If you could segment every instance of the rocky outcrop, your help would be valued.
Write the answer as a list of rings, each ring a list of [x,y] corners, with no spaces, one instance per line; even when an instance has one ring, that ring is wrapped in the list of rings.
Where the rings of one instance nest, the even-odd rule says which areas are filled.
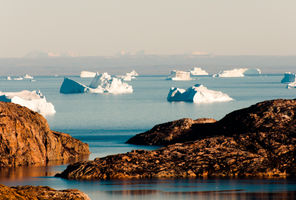
[[[9,187],[2,185],[0,185],[0,200],[53,200],[90,200],[90,199],[87,195],[80,191],[75,189],[61,190],[56,190],[46,186],[25,186]]]
[[[215,119],[207,118],[203,118],[195,120],[188,118],[182,118],[184,119],[177,120],[154,126],[152,129],[146,132],[137,135],[131,138],[126,142],[130,144],[145,145],[166,145],[176,143],[176,141],[184,140],[185,142],[184,135],[190,134],[192,129],[193,125],[198,125],[196,124],[203,126],[216,122],[216,120]]]
[[[256,132],[266,132],[264,133],[279,131],[283,131],[292,127],[296,124],[295,118],[296,100],[274,100],[261,102],[246,108],[235,111],[227,115],[216,123],[214,119],[200,119],[196,120],[188,119],[183,119],[158,125],[146,132],[138,134],[127,141],[127,143],[141,145],[166,145],[181,142],[196,141],[194,140],[215,136],[231,136],[235,134],[242,134]],[[203,123],[198,123],[200,121]]]
[[[11,167],[29,165],[45,165],[48,161],[63,160],[71,160],[90,153],[89,150],[88,145],[74,138],[67,134],[50,130],[50,129],[45,118],[39,114],[24,107],[16,104],[0,102],[0,167]]]
[[[183,143],[176,143],[153,151],[137,150],[128,153],[109,156],[102,158],[98,158],[93,161],[83,162],[79,162],[68,166],[66,170],[57,176],[69,179],[83,179],[88,180],[111,179],[150,178],[184,178],[204,176],[226,176],[230,177],[241,176],[265,176],[269,177],[278,176],[284,177],[289,176],[294,176],[296,172],[296,100],[274,100],[259,103],[248,108],[239,110],[231,113],[218,122],[203,124],[198,123],[190,125],[192,128],[183,128],[185,137],[195,141]],[[197,131],[194,135],[193,131]]]

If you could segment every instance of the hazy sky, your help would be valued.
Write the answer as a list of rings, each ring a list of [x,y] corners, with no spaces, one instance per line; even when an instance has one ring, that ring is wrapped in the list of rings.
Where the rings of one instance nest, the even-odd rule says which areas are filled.
[[[296,55],[296,0],[290,0],[50,0],[46,1],[40,0],[0,0],[0,57],[21,57],[33,51],[64,53],[70,52],[75,55],[86,56],[113,55],[123,50],[127,52],[135,52],[143,50],[149,54],[181,54],[195,52],[205,52],[218,55]]]

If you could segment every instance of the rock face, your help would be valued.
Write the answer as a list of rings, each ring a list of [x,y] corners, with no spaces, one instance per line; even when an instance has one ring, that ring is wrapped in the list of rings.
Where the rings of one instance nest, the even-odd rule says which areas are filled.
[[[65,160],[69,160],[81,156],[90,154],[88,145],[74,138],[67,134],[53,131],[51,131],[47,123],[46,119],[39,114],[24,107],[16,104],[0,102],[0,167],[10,167],[30,165],[45,165],[48,161]]]
[[[9,187],[2,185],[0,185],[0,200],[8,200],[6,199],[13,200],[90,200],[90,198],[85,194],[76,189],[62,190],[56,190],[46,186],[25,186]]]
[[[182,118],[184,119],[177,120],[154,126],[152,129],[146,132],[137,135],[131,138],[126,142],[130,144],[145,145],[166,145],[176,143],[175,141],[182,140],[183,140],[184,136],[190,132],[193,125],[198,124],[206,124],[211,123],[209,124],[216,122],[216,120],[215,119],[207,118],[203,118],[195,120],[188,118]]]
[[[183,120],[167,123],[167,135],[163,131],[164,138],[157,134],[162,139],[157,141],[169,141],[167,136],[170,132],[177,137],[174,141],[183,140],[189,140],[192,142],[176,143],[154,151],[136,150],[128,153],[109,156],[102,158],[98,158],[93,161],[83,162],[79,162],[68,166],[66,170],[57,176],[69,179],[83,179],[88,180],[111,179],[148,178],[183,178],[205,176],[226,176],[230,177],[235,176],[292,176],[296,174],[296,100],[274,100],[259,103],[248,108],[235,111],[225,116],[222,120],[212,123],[193,123],[188,120]],[[172,132],[176,123],[176,129],[183,130]],[[165,130],[163,124],[160,129]],[[177,123],[182,121],[181,125]],[[157,130],[157,126],[153,128]]]

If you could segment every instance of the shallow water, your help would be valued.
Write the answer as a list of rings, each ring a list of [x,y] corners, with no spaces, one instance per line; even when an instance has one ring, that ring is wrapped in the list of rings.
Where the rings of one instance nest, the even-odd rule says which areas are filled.
[[[39,90],[45,95],[48,101],[53,103],[57,112],[54,116],[46,117],[53,130],[65,132],[89,144],[91,152],[90,159],[117,153],[121,153],[137,149],[154,149],[158,147],[140,146],[125,144],[126,140],[136,134],[151,128],[156,124],[185,117],[197,118],[208,117],[219,119],[228,113],[236,109],[242,108],[263,100],[281,98],[296,98],[296,89],[286,89],[284,84],[280,83],[282,76],[261,75],[263,76],[250,76],[242,78],[223,78],[199,77],[192,81],[167,81],[164,76],[151,76],[139,77],[130,83],[134,89],[134,93],[121,95],[101,94],[73,94],[67,95],[59,93],[59,89],[64,77],[36,77],[36,82],[25,81],[12,81],[0,80],[0,91]],[[87,193],[94,199],[230,199],[286,199],[295,197],[296,184],[294,179],[265,180],[243,179],[201,179],[179,180],[141,180],[119,181],[97,181],[93,182],[77,181],[71,181],[53,177],[55,173],[62,171],[67,165],[58,166],[9,169],[0,171],[0,183],[8,185],[47,185],[57,189],[72,188],[77,188]],[[210,89],[222,91],[232,97],[234,101],[223,103],[201,104],[178,102],[170,103],[165,100],[170,87],[188,88],[195,84],[203,84]],[[78,77],[70,77],[86,84],[90,83],[91,79],[82,79]]]

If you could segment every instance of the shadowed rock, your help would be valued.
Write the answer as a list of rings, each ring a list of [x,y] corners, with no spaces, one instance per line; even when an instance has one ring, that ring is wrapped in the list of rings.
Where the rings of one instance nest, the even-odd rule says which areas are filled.
[[[166,130],[168,134],[163,134],[165,139],[169,133],[177,133],[177,138],[181,138],[178,134],[184,132],[185,138],[196,139],[195,141],[180,143],[176,143],[153,151],[137,150],[123,154],[113,155],[102,158],[97,158],[93,161],[83,162],[79,162],[68,166],[67,169],[57,176],[69,179],[82,179],[89,180],[112,179],[149,178],[183,178],[205,176],[245,176],[278,177],[295,176],[296,172],[296,117],[295,113],[296,109],[296,100],[274,100],[259,103],[247,108],[232,112],[216,123],[200,124],[186,119],[180,120],[181,125],[176,121],[167,124],[168,129],[154,127],[154,130]],[[174,126],[177,127],[175,131]]]
[[[75,200],[90,200],[90,199],[87,195],[80,191],[75,189],[61,190],[56,190],[46,186],[25,186],[9,187],[2,185],[0,185],[0,200],[8,200],[6,199],[13,200]]]
[[[66,161],[90,154],[88,145],[74,138],[67,134],[50,130],[50,129],[45,118],[39,114],[25,107],[11,103],[0,102],[0,167],[9,167],[33,165],[44,165],[49,161],[65,160]]]

